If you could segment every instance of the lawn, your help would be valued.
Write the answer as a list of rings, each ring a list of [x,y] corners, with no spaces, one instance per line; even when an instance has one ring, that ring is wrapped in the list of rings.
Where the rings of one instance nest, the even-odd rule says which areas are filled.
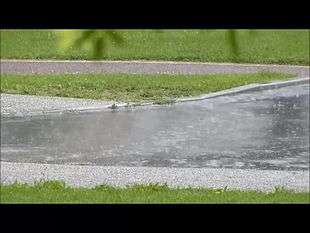
[[[14,184],[1,186],[1,202],[4,203],[310,203],[309,196],[309,192],[295,192],[279,188],[271,192],[246,191],[223,189],[191,188],[170,188],[166,185],[151,184],[149,185],[137,185],[125,187],[115,187],[103,185],[92,188],[75,188],[68,186],[61,182],[57,181],[50,181],[46,182],[40,182],[33,185],[16,183]]]
[[[1,75],[1,93],[46,96],[55,96],[93,99],[110,100],[124,102],[139,102],[143,101],[158,102],[165,102],[181,97],[196,96],[202,94],[214,92],[253,83],[267,83],[276,80],[285,80],[291,78],[292,75],[277,73],[257,73],[253,74],[226,74],[204,75],[145,75],[113,74],[91,75],[29,75],[25,76],[17,75]]]
[[[206,62],[226,62],[249,63],[288,64],[309,65],[309,30],[255,30],[252,34],[247,30],[238,30],[237,36],[240,53],[238,57],[232,55],[227,40],[226,30],[160,30],[160,32],[153,30],[120,30],[121,35],[125,38],[125,45],[121,47],[116,46],[111,43],[108,46],[107,52],[104,59],[115,60],[136,60],[140,59],[149,60],[199,61]],[[69,49],[67,52],[57,47],[57,40],[59,31],[45,30],[1,30],[1,58],[40,59],[91,59],[91,53],[86,50]]]

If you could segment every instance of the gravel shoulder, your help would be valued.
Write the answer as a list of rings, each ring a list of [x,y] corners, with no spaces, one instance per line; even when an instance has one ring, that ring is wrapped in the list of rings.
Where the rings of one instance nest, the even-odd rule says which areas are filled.
[[[1,182],[5,184],[10,184],[16,181],[31,184],[36,181],[49,180],[61,180],[70,186],[79,187],[93,187],[101,184],[105,184],[123,187],[127,185],[156,183],[161,184],[166,184],[171,187],[197,187],[238,189],[244,190],[273,191],[275,187],[284,187],[291,190],[300,191],[309,191],[309,171],[289,171],[267,170],[218,169],[214,168],[177,168],[155,167],[122,167],[79,165],[38,164],[34,163],[23,163],[1,162]]]
[[[1,117],[18,117],[40,115],[56,113],[75,112],[80,112],[84,110],[90,111],[100,109],[106,109],[110,107],[115,102],[109,101],[101,101],[86,99],[59,97],[39,96],[21,95],[5,94],[1,93]]]

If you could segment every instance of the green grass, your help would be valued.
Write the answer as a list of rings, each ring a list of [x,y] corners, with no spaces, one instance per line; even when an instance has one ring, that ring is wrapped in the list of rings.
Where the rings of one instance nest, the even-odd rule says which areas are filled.
[[[1,75],[1,93],[49,96],[73,97],[77,98],[96,99],[117,101],[126,102],[134,102],[149,101],[165,103],[179,97],[196,96],[201,94],[213,92],[253,83],[266,83],[275,80],[284,80],[293,76],[291,75],[276,73],[258,73],[254,74],[227,74],[205,75],[131,75],[124,74],[102,75],[29,75],[25,76],[15,75]]]
[[[105,59],[118,60],[131,60],[135,59],[189,61],[218,62],[259,63],[290,64],[309,65],[309,30],[256,30],[251,34],[246,30],[238,30],[237,38],[239,44],[240,54],[237,58],[231,54],[230,48],[227,42],[226,30],[161,30],[162,32],[158,33],[153,30],[120,30],[126,42],[123,47],[118,47],[110,43],[106,54]],[[91,59],[92,52],[85,50],[70,49],[66,51],[57,48],[57,32],[49,30],[1,30],[1,58],[55,59]]]
[[[94,188],[75,188],[68,186],[61,182],[55,181],[50,181],[46,182],[40,182],[33,185],[21,184],[1,185],[1,202],[4,203],[310,203],[309,196],[309,192],[294,192],[281,188],[277,188],[272,192],[245,191],[222,189],[190,188],[170,188],[166,185],[151,184],[149,185],[137,185],[120,188],[104,185],[98,186]]]

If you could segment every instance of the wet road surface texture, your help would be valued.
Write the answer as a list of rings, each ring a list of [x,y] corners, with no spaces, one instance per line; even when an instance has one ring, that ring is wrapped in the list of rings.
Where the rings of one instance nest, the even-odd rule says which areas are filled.
[[[251,92],[193,102],[182,103],[166,106],[141,107],[80,114],[66,114],[29,117],[1,118],[1,160],[12,162],[29,162],[71,164],[82,164],[124,166],[179,167],[202,167],[280,170],[309,170],[309,84],[304,84],[276,89]]]

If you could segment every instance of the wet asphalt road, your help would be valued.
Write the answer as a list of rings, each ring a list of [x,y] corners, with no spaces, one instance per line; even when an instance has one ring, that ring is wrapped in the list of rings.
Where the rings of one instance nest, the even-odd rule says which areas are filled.
[[[205,74],[228,73],[252,73],[269,71],[270,72],[281,72],[294,74],[299,77],[309,77],[309,67],[305,66],[277,65],[262,65],[240,64],[228,64],[206,63],[184,62],[134,61],[46,61],[24,60],[1,60],[1,74],[88,74],[111,73],[143,74]]]
[[[270,90],[265,90],[208,99],[201,101],[175,104],[170,106],[137,107],[132,109],[108,111],[93,113],[52,115],[29,117],[1,118],[1,160],[9,162],[24,162],[118,166],[146,167],[220,168],[271,170],[309,171],[309,83]]]

